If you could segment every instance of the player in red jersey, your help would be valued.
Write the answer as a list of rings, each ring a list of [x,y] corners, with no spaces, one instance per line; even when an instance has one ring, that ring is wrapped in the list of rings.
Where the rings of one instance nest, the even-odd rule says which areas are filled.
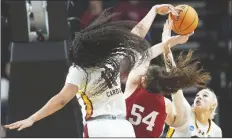
[[[170,50],[169,46],[173,46],[173,44],[180,44],[185,43],[190,35],[180,37],[177,39],[170,40],[171,31],[168,23],[166,22],[163,33],[162,38],[162,43],[161,43],[152,47],[157,50],[153,52],[153,57],[146,62],[136,67],[130,72],[126,85],[125,92],[127,107],[127,119],[133,124],[135,131],[136,137],[160,137],[163,131],[164,124],[166,123],[172,126],[179,126],[181,120],[181,116],[176,116],[175,111],[173,106],[170,100],[164,97],[163,94],[172,94],[182,88],[189,87],[195,85],[201,86],[205,86],[205,82],[209,79],[209,75],[203,72],[197,68],[197,62],[190,63],[192,54],[191,50],[185,58],[180,55],[176,67],[169,64],[172,59],[167,60],[166,64],[168,68],[167,70],[163,67],[158,66],[150,65],[150,60],[155,57],[164,52],[165,48],[167,53],[169,49]],[[141,32],[146,31],[145,25],[141,31]],[[165,53],[166,58],[169,54]],[[180,110],[177,112],[181,112]]]

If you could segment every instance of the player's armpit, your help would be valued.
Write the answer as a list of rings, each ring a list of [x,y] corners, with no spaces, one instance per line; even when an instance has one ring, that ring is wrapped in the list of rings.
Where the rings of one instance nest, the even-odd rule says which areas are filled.
[[[151,61],[144,61],[146,62],[139,64],[141,65],[135,65],[135,67],[133,67],[133,68],[130,72],[128,76],[128,78],[127,83],[132,84],[140,84],[140,80],[141,80],[140,78],[145,74],[149,66],[150,62]]]
[[[138,86],[139,84],[140,86],[143,75],[146,73],[147,66],[149,66],[149,63],[147,62],[145,63],[140,64],[142,65],[136,66],[134,67],[129,74],[126,82],[125,92],[124,94],[125,98],[127,98],[132,95],[132,94]]]

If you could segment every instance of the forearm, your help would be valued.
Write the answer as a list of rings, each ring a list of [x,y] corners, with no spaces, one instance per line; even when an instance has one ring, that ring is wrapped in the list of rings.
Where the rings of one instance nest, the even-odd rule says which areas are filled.
[[[145,37],[151,26],[157,14],[156,9],[156,8],[157,7],[153,6],[146,16],[133,28],[131,32],[143,38]]]
[[[149,55],[147,59],[147,61],[151,61],[154,57],[155,58],[164,52],[164,48],[167,44],[164,42],[160,42],[162,43],[159,43],[155,45],[148,49]]]
[[[169,46],[166,51],[168,51],[163,53],[164,61],[167,73],[168,72],[170,72],[172,66],[174,66],[175,68],[176,64],[174,60],[172,52],[171,53],[170,44]]]
[[[191,114],[191,107],[187,101],[183,94],[183,91],[182,90],[178,90],[175,94],[172,95],[172,100],[174,107],[176,115],[175,116],[175,120],[173,124],[170,126],[175,127],[180,127],[186,123],[189,118]]]
[[[142,63],[138,62],[135,65],[131,72],[131,73],[139,75],[143,75],[147,70],[148,66],[149,68],[150,62],[153,58],[155,58],[164,52],[164,47],[166,44],[162,42],[162,43],[157,44],[148,49],[149,54],[147,58],[142,61]],[[138,57],[140,57],[139,55]]]
[[[191,112],[191,107],[184,96],[183,92],[181,89],[176,92],[177,93],[172,94],[172,104],[174,109],[172,110],[175,110],[170,112],[172,116],[171,121],[169,119],[169,123],[168,124],[173,127],[180,127],[185,124],[188,120],[190,116]],[[168,60],[173,60],[172,63],[173,66],[175,66],[175,63],[172,56],[172,53],[170,52],[169,58],[172,58]],[[166,67],[167,70],[170,70],[168,69],[170,68]]]
[[[172,94],[172,101],[174,106],[175,112],[175,119],[172,124],[171,126],[175,127],[179,127],[186,123],[189,118],[190,114],[191,108],[189,104],[185,98],[183,94],[183,91],[181,89],[176,92],[177,93]],[[166,56],[163,52],[165,64],[167,72],[168,71],[170,71],[170,69],[173,65],[174,68],[176,65],[175,61],[174,60],[173,55],[171,51],[170,47],[168,47],[167,54]],[[167,60],[171,62],[171,67],[168,67],[167,64]]]
[[[62,101],[61,97],[57,95],[53,97],[42,107],[42,108],[31,116],[28,118],[32,118],[34,122],[35,121],[38,121],[54,113],[62,108],[67,102]]]

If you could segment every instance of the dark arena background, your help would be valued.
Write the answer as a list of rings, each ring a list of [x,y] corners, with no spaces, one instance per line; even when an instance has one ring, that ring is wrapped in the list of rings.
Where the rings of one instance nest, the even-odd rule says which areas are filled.
[[[76,1],[68,0],[37,1],[9,0],[2,0],[1,3],[1,137],[46,137],[67,138],[82,137],[82,126],[78,126],[82,121],[82,115],[76,97],[61,110],[54,114],[36,123],[31,127],[20,132],[14,130],[10,131],[2,129],[4,125],[10,123],[26,118],[42,107],[45,103],[61,89],[64,83],[70,63],[68,63],[67,57],[66,40],[72,37],[72,34],[86,27],[103,10],[111,6],[115,12],[120,12],[123,14],[112,20],[134,20],[139,21],[143,18],[153,5],[157,4],[168,3],[175,5],[182,4],[187,4],[193,7],[197,11],[199,18],[199,23],[195,33],[186,44],[180,45],[173,48],[174,54],[191,49],[195,51],[194,56],[199,58],[204,68],[211,73],[212,79],[209,85],[218,97],[219,104],[215,121],[220,126],[222,130],[223,137],[232,137],[231,127],[232,121],[232,36],[232,0],[212,0],[192,1],[168,0],[164,1],[160,0],[140,0],[136,1],[104,0],[80,0]],[[162,28],[167,16],[163,16],[157,15],[151,28],[146,38],[153,44],[159,43],[161,39]],[[192,87],[184,90],[185,96],[192,105],[192,103],[198,88]],[[159,63],[159,57],[153,60],[154,63]],[[167,126],[163,136],[165,137],[167,130]]]

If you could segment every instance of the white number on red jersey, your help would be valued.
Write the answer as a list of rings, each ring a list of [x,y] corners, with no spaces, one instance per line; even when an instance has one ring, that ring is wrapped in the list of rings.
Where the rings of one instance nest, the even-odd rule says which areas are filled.
[[[152,112],[144,117],[143,118],[139,112],[142,112],[140,113],[144,112],[144,110],[145,108],[139,105],[135,104],[134,103],[131,111],[131,115],[135,116],[136,118],[137,119],[131,118],[129,118],[129,121],[134,125],[138,125],[142,122],[147,125],[147,128],[146,129],[150,131],[152,131],[153,126],[154,128],[155,123],[154,123],[156,118],[159,113],[155,111]]]

